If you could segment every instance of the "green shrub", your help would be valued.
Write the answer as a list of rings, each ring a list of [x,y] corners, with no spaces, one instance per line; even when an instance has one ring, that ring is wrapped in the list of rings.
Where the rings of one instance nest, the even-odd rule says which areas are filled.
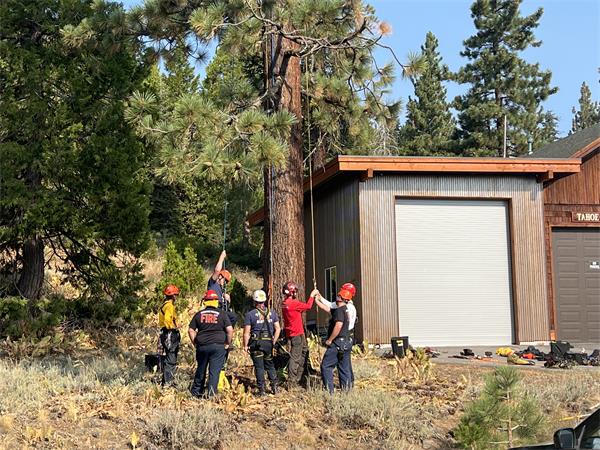
[[[198,296],[204,289],[206,282],[206,277],[204,271],[198,262],[196,252],[190,247],[185,248],[182,257],[178,252],[175,245],[171,240],[168,244],[165,250],[165,258],[161,278],[157,284],[156,289],[156,304],[161,303],[163,296],[162,291],[168,284],[175,284],[181,291],[179,302],[182,308],[186,308],[188,305],[184,298],[191,295]]]

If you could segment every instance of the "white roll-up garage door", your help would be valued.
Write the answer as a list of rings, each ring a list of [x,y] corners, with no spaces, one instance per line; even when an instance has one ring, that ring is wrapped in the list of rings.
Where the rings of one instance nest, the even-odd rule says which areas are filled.
[[[508,344],[512,342],[511,283],[507,204],[503,201],[492,201],[412,199],[398,199],[396,203],[396,232],[398,288],[400,335],[408,335],[412,346],[467,346]]]

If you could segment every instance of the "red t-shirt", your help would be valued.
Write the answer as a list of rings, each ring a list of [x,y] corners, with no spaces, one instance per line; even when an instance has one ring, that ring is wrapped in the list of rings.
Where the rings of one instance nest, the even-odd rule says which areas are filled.
[[[300,301],[289,297],[282,302],[282,313],[284,321],[284,330],[288,338],[295,336],[304,335],[304,327],[301,313],[309,310],[313,307],[314,298],[310,297],[306,303]]]

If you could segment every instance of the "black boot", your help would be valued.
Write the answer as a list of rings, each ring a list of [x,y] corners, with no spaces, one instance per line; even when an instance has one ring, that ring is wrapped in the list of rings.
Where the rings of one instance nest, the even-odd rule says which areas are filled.
[[[272,383],[271,386],[272,394],[275,395],[278,393],[278,388],[277,383]]]

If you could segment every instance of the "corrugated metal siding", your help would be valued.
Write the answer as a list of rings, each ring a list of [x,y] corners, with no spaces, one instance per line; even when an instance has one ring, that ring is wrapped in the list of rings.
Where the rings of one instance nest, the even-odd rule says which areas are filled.
[[[317,287],[325,296],[325,268],[333,266],[337,266],[337,280],[339,285],[345,282],[354,282],[357,287],[357,295],[355,301],[360,321],[362,316],[360,299],[361,295],[358,193],[358,179],[350,179],[314,193],[316,273]],[[305,213],[304,217],[306,253],[306,289],[307,295],[312,288],[312,259],[310,205],[310,199],[307,195],[305,199]],[[319,326],[324,327],[329,319],[329,315],[319,310]],[[316,320],[314,309],[307,314],[307,321]]]
[[[444,198],[499,199],[509,200],[510,209],[513,275],[513,294],[515,306],[517,339],[521,342],[548,340],[549,330],[545,280],[543,234],[543,205],[541,187],[532,176],[496,175],[492,176],[472,175],[379,175],[360,184],[359,190],[361,257],[362,301],[363,310],[361,324],[365,337],[371,342],[389,343],[390,338],[398,334],[398,294],[396,274],[395,231],[394,205],[397,197],[417,198],[421,197]]]

